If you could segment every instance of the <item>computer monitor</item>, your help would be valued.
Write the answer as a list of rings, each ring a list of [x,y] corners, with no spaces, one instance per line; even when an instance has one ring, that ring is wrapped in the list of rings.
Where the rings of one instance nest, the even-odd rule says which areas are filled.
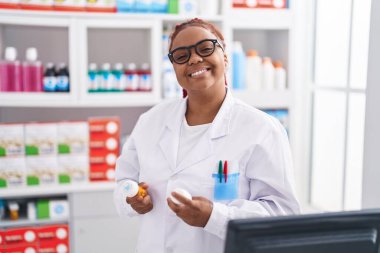
[[[380,209],[349,212],[327,213],[320,214],[287,216],[278,217],[258,218],[238,220],[231,220],[228,225],[227,235],[225,247],[225,253],[380,253],[379,243],[380,221]]]

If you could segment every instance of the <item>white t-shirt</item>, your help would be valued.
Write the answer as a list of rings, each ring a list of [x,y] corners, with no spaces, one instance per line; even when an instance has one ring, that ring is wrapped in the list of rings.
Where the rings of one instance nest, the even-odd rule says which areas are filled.
[[[185,157],[190,151],[198,142],[203,134],[205,134],[211,123],[193,126],[189,126],[187,122],[186,117],[184,117],[181,126],[179,143],[178,150],[177,161],[177,165],[181,163]]]

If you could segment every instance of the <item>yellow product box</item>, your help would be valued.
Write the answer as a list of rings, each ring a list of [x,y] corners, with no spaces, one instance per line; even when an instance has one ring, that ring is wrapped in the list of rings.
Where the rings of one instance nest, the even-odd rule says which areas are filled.
[[[85,11],[86,5],[86,0],[54,0],[54,9],[64,11]]]
[[[18,156],[22,156],[25,154],[24,137],[24,126],[21,124],[1,124],[0,127],[0,157]]]
[[[25,151],[27,156],[44,155],[57,155],[57,123],[30,123],[25,125]]]
[[[0,189],[5,188],[9,188],[20,187],[25,186],[26,171],[26,167],[25,158],[23,157],[1,157],[0,160]]]
[[[59,155],[58,158],[59,169],[58,174],[58,184],[78,183],[87,182],[89,177],[89,160],[88,155]]]
[[[58,154],[80,154],[88,156],[89,150],[89,127],[87,122],[62,122],[58,124]]]
[[[57,156],[32,156],[26,157],[27,175],[27,186],[44,185],[50,185],[57,184],[58,167]]]

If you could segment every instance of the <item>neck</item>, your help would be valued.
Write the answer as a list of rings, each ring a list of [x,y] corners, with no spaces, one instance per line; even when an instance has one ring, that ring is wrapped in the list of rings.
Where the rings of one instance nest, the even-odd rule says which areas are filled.
[[[218,88],[216,91],[214,90],[206,92],[204,91],[201,92],[195,91],[188,93],[188,101],[187,108],[185,116],[187,121],[189,125],[197,125],[211,123],[214,119],[218,112],[223,102],[226,95],[226,89],[223,84],[222,88]]]

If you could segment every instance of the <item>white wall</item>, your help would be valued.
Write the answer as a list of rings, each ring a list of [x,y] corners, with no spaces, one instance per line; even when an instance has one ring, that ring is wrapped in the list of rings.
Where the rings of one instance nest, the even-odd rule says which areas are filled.
[[[380,16],[378,15],[380,12],[380,1],[372,0],[371,21],[370,39],[369,52],[367,91],[366,112],[365,131],[363,176],[363,191],[362,204],[363,208],[369,208],[380,207],[380,146],[379,148],[380,140],[380,46]]]

